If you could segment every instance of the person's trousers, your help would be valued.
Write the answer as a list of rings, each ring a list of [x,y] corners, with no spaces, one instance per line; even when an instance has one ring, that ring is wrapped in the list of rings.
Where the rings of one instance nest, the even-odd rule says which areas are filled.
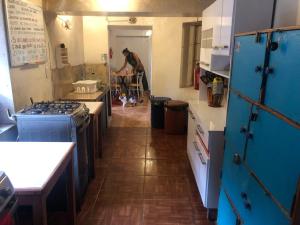
[[[142,80],[143,90],[145,91],[149,91],[149,87],[147,79],[146,73],[143,69],[143,71],[138,71],[138,73],[143,74],[142,76]],[[138,75],[134,75],[132,78],[132,82],[136,82],[137,76]]]

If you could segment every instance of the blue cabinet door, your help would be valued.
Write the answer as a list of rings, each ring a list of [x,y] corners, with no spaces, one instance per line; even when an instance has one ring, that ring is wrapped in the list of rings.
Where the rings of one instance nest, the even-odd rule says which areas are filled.
[[[296,192],[297,183],[300,176],[300,130],[288,124],[282,120],[263,110],[259,110],[257,120],[251,123],[250,131],[253,135],[253,138],[248,140],[247,147],[247,153],[246,162],[247,164],[264,184],[267,188],[281,203],[290,212],[294,195]]]
[[[218,217],[217,224],[220,225],[237,225],[240,218],[239,217],[234,210],[228,199],[224,189],[221,189],[219,201],[219,209],[222,209],[218,211]]]
[[[271,52],[270,59],[270,67],[273,68],[273,73],[268,76],[265,104],[269,107],[275,110],[280,112],[290,118],[300,123],[300,58],[299,60],[300,52],[300,30],[295,30],[293,31],[289,31],[275,32],[273,35],[273,42],[278,42],[278,49]]]
[[[235,46],[233,58],[232,71],[232,75],[230,83],[231,87],[239,91],[244,95],[249,97],[254,100],[258,100],[260,95],[260,89],[262,81],[262,77],[266,48],[267,38],[267,34],[262,34],[260,43],[256,43],[256,35],[244,36],[240,36],[235,38]]]
[[[250,178],[247,189],[243,190],[243,194],[244,208],[246,209],[246,213],[244,216],[244,225],[290,225],[291,223],[289,219],[280,209],[277,205],[275,205],[271,198],[267,195],[254,178]]]
[[[225,136],[226,145],[228,146],[241,156],[243,159],[245,145],[246,141],[246,138],[245,133],[246,135],[248,129],[249,117],[251,113],[251,111],[252,105],[249,103],[243,100],[243,99],[232,92],[230,94],[228,106],[227,123],[226,131]]]
[[[222,188],[224,188],[230,197],[233,203],[238,210],[242,218],[245,213],[246,213],[241,196],[242,191],[247,189],[249,182],[250,178],[249,174],[243,165],[242,162],[240,164],[236,164],[234,160],[234,155],[237,153],[227,145],[226,144],[223,163],[222,176]],[[223,210],[220,207],[218,211],[219,211]]]

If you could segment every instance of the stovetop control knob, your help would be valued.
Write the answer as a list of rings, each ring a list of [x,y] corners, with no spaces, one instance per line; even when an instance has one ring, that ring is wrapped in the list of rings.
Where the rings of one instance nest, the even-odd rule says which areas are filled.
[[[12,193],[11,189],[7,188],[2,188],[4,189],[0,189],[0,196],[4,198],[5,198],[9,197]]]

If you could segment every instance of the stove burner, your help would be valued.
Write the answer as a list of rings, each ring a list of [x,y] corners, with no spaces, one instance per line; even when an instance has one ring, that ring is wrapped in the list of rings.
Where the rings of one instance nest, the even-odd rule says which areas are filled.
[[[46,115],[61,115],[66,114],[64,115],[72,114],[81,104],[82,103],[74,102],[64,102],[55,101],[51,102],[39,102],[35,103],[31,106],[25,109],[21,112],[22,114],[39,115],[39,114]]]

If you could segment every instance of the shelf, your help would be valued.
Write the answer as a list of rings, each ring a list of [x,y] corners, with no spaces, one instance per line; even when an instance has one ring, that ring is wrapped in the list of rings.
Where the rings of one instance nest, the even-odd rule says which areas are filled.
[[[220,71],[210,70],[209,66],[201,65],[200,64],[200,68],[204,70],[208,71],[217,75],[225,78],[228,79],[230,78],[230,71]]]
[[[200,64],[200,68],[207,71],[210,71],[210,67],[202,64]]]
[[[229,79],[230,77],[230,71],[209,71],[215,74],[223,77]]]

